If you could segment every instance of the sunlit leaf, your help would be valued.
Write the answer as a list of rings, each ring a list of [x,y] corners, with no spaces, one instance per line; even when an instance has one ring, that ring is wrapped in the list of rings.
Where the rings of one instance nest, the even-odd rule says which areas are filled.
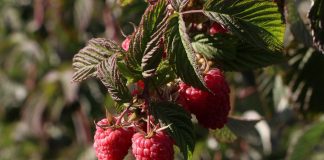
[[[224,128],[213,130],[211,132],[214,137],[215,135],[215,137],[219,142],[224,143],[229,143],[234,142],[237,138],[237,136],[226,126],[222,127]]]
[[[252,45],[260,48],[264,50],[267,50],[275,52],[277,51],[281,51],[283,47],[284,26],[281,20],[281,15],[275,3],[269,1],[263,0],[208,0],[204,7],[204,14],[211,19],[220,23],[227,27],[227,28],[242,40]]]

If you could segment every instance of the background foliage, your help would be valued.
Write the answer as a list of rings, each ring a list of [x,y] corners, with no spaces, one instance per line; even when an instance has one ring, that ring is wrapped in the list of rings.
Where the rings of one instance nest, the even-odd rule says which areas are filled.
[[[131,23],[138,24],[147,4],[142,0],[105,0],[98,1],[82,0],[69,1],[59,0],[0,0],[0,159],[6,160],[35,159],[96,159],[92,147],[92,140],[94,128],[93,122],[105,116],[105,108],[111,109],[112,102],[104,86],[94,79],[90,79],[79,84],[71,83],[73,74],[71,62],[75,53],[85,46],[87,41],[94,37],[102,37],[119,42],[123,41],[122,30],[126,35],[133,32],[133,27]],[[304,0],[277,1],[278,8],[282,9],[282,18],[286,25],[286,31],[277,31],[276,38],[284,37],[284,50],[287,60],[277,65],[253,71],[235,72],[228,72],[227,76],[232,88],[231,97],[232,115],[253,120],[243,122],[238,119],[231,119],[225,129],[213,131],[209,135],[207,130],[195,125],[195,133],[198,138],[193,155],[193,159],[298,159],[323,159],[323,120],[324,102],[322,98],[324,94],[324,55],[318,51],[323,43],[320,36],[319,24],[324,22],[316,14],[320,7],[314,9],[313,14],[308,15],[312,1]],[[211,11],[210,16],[220,13],[226,25],[231,25],[231,20],[236,17],[227,17],[224,10]],[[239,68],[235,61],[222,66],[228,70],[235,70]],[[199,40],[214,40],[202,35],[191,45],[199,47]],[[267,59],[253,64],[259,66],[266,65]],[[323,0],[317,0],[316,4],[323,6]],[[217,52],[215,58],[222,58],[221,53]],[[263,50],[253,50],[253,52],[268,53]],[[247,37],[243,34],[241,38],[253,38],[258,36]],[[249,24],[243,20],[242,26]],[[314,46],[312,36],[316,37]],[[272,28],[264,24],[264,28]],[[265,44],[257,44],[262,48]],[[250,12],[239,15],[249,14],[254,15]],[[222,5],[218,3],[209,5]],[[230,28],[235,31],[237,27]],[[247,57],[241,55],[240,59]],[[251,69],[247,65],[245,69]],[[182,157],[178,153],[176,157]],[[179,48],[183,50],[189,48]]]

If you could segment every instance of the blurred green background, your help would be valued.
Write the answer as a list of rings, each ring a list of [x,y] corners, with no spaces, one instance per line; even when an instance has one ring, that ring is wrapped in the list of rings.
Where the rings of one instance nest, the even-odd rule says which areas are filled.
[[[133,25],[138,23],[147,5],[145,0],[0,0],[0,160],[49,160],[53,159],[63,160],[70,159],[89,160],[96,159],[92,146],[94,130],[93,122],[105,117],[105,108],[112,104],[103,85],[95,79],[90,79],[79,84],[71,83],[73,55],[83,48],[88,40],[94,37],[102,37],[120,42],[124,39],[122,32],[127,35],[133,31]],[[193,159],[211,160],[228,159],[254,160],[261,159],[324,159],[324,118],[322,113],[324,109],[324,55],[312,48],[312,39],[309,29],[307,15],[311,2],[307,0],[286,0],[286,2],[278,1],[279,7],[284,14],[283,19],[286,23],[287,29],[285,35],[285,53],[288,57],[287,62],[255,71],[248,71],[240,73],[226,73],[231,86],[232,115],[250,119],[263,119],[257,123],[250,122],[234,131],[235,136],[229,130],[215,131],[210,132],[197,126],[197,142]],[[130,155],[125,159],[133,159]],[[179,154],[176,158],[181,159]]]

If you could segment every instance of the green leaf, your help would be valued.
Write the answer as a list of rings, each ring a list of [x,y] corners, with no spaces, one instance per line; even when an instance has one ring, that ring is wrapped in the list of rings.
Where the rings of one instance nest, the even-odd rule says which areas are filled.
[[[176,75],[173,70],[171,66],[171,65],[168,60],[163,60],[165,61],[162,61],[157,69],[156,74],[156,75],[153,80],[155,85],[158,87],[168,83],[169,82],[173,81],[176,77]]]
[[[260,48],[264,50],[275,51],[281,51],[283,47],[284,26],[281,20],[281,16],[275,3],[265,0],[208,0],[204,7],[204,14],[211,19],[220,23],[227,27],[227,28],[242,40],[252,45]]]
[[[177,16],[173,16],[170,20],[170,24],[168,27],[167,36],[168,52],[170,59],[171,64],[174,64],[174,67],[177,74],[184,82],[190,85],[204,90],[208,90],[203,79],[202,74],[197,63],[196,57],[196,53],[193,48],[190,41],[189,37],[186,32],[186,28],[185,23],[181,15]]]
[[[131,38],[130,46],[128,54],[126,54],[126,64],[136,72],[141,72],[144,78],[150,77],[154,75],[156,69],[162,58],[163,51],[163,47],[161,47],[161,41],[166,29],[168,17],[166,6],[166,1],[163,0],[154,5],[150,5],[146,10],[143,16],[139,26],[133,34]]]
[[[187,159],[189,155],[193,152],[195,144],[195,140],[194,129],[193,125],[191,121],[191,117],[183,108],[178,105],[174,103],[168,102],[155,102],[157,103],[152,103],[150,106],[150,112],[155,118],[159,120],[163,127],[164,126],[170,125],[171,126],[167,129],[169,133],[176,142],[177,146],[179,146],[180,150],[183,154],[185,158],[186,159]]]
[[[285,62],[287,59],[284,55],[278,52],[272,52],[268,50],[264,50],[256,47],[248,43],[243,41],[239,41],[237,48],[237,52],[236,57],[235,59],[229,61],[225,60],[221,61],[217,61],[216,64],[217,65],[227,71],[242,71],[253,70],[257,68],[260,68],[268,66],[274,64]]]
[[[198,34],[200,35],[196,35],[193,39],[192,45],[196,52],[202,54],[208,58],[208,59],[227,60],[231,60],[236,58],[236,53],[237,55],[236,48],[238,39],[233,36],[229,34],[216,34],[215,36],[211,36],[203,34]]]
[[[130,84],[136,82],[142,78],[142,76],[131,71],[123,61],[119,61],[117,62],[118,68],[123,77],[125,77],[127,80],[127,84]]]
[[[238,40],[235,36],[227,34],[216,34],[215,36],[201,35],[201,34],[194,37],[192,44],[194,48],[198,53],[202,54],[210,60],[214,61],[216,66],[226,71],[241,71],[252,70],[258,68],[265,67],[272,64],[283,62],[286,60],[285,56],[280,53],[273,52],[256,47],[246,42]]]
[[[126,85],[126,81],[125,80],[121,75],[118,69],[116,61],[117,60],[116,55],[117,54],[114,54],[98,66],[97,71],[98,69],[98,76],[104,85],[107,87],[110,94],[113,99],[118,102],[123,103],[129,102],[132,98],[130,93]]]
[[[215,135],[215,137],[219,142],[224,143],[229,143],[234,142],[237,138],[237,136],[226,126],[222,127],[224,128],[213,130],[211,132],[214,137]]]
[[[298,140],[297,142],[292,149],[292,151],[290,155],[289,155],[287,159],[290,160],[302,160],[309,159],[309,157],[316,149],[316,147],[322,139],[323,141],[324,131],[324,122],[321,122],[314,125],[306,131],[304,133]]]
[[[119,4],[124,7],[125,6],[130,5],[130,4],[134,3],[135,0],[118,0]]]
[[[79,82],[90,77],[93,77],[97,75],[97,66],[113,54],[123,52],[122,48],[121,48],[115,43],[113,41],[107,40],[103,38],[94,38],[96,39],[92,39],[88,42],[87,46],[82,49],[74,56],[73,61],[73,67],[75,71],[75,72],[72,79],[74,82]]]
[[[314,2],[312,6],[308,16],[310,20],[311,27],[314,44],[317,49],[323,53],[324,53],[324,0],[314,0]]]

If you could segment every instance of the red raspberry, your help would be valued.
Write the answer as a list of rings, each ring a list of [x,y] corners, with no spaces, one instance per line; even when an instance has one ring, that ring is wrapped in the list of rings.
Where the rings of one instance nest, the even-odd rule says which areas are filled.
[[[178,102],[185,108],[191,112],[191,113],[195,114],[198,121],[203,127],[214,129],[218,128],[222,128],[227,121],[227,117],[230,110],[229,94],[230,90],[228,85],[221,71],[217,69],[213,69],[208,72],[204,77],[204,82],[205,80],[207,86],[214,94],[189,86],[184,83],[180,83],[179,96]]]
[[[126,37],[126,38],[122,43],[122,48],[126,51],[130,50],[129,49],[130,41],[131,41],[130,37]]]
[[[126,156],[131,145],[131,139],[134,133],[133,129],[115,128],[109,127],[105,128],[99,126],[105,126],[105,127],[109,124],[108,123],[107,119],[103,119],[97,123],[96,130],[94,138],[94,145],[93,145],[95,149],[96,155],[98,158],[98,160],[122,160]]]
[[[141,133],[137,133],[133,135],[132,140],[132,151],[137,160],[172,160],[173,158],[174,151],[173,150],[173,142],[166,133],[162,132],[157,132],[151,137],[147,138]]]
[[[210,35],[213,35],[217,33],[227,33],[228,31],[228,30],[218,23],[216,22],[214,22],[210,27],[209,31]]]
[[[178,94],[179,92],[178,102],[189,112],[190,112],[189,108],[189,104],[187,99],[186,98],[186,90],[191,86],[186,85],[185,83],[181,82],[179,85]]]
[[[145,85],[143,80],[139,80],[136,84],[136,86],[134,90],[133,90],[131,94],[133,95],[131,96],[139,95],[144,89],[144,87]]]
[[[141,89],[143,90],[145,85],[145,84],[143,80],[139,80],[137,83],[137,86]]]

